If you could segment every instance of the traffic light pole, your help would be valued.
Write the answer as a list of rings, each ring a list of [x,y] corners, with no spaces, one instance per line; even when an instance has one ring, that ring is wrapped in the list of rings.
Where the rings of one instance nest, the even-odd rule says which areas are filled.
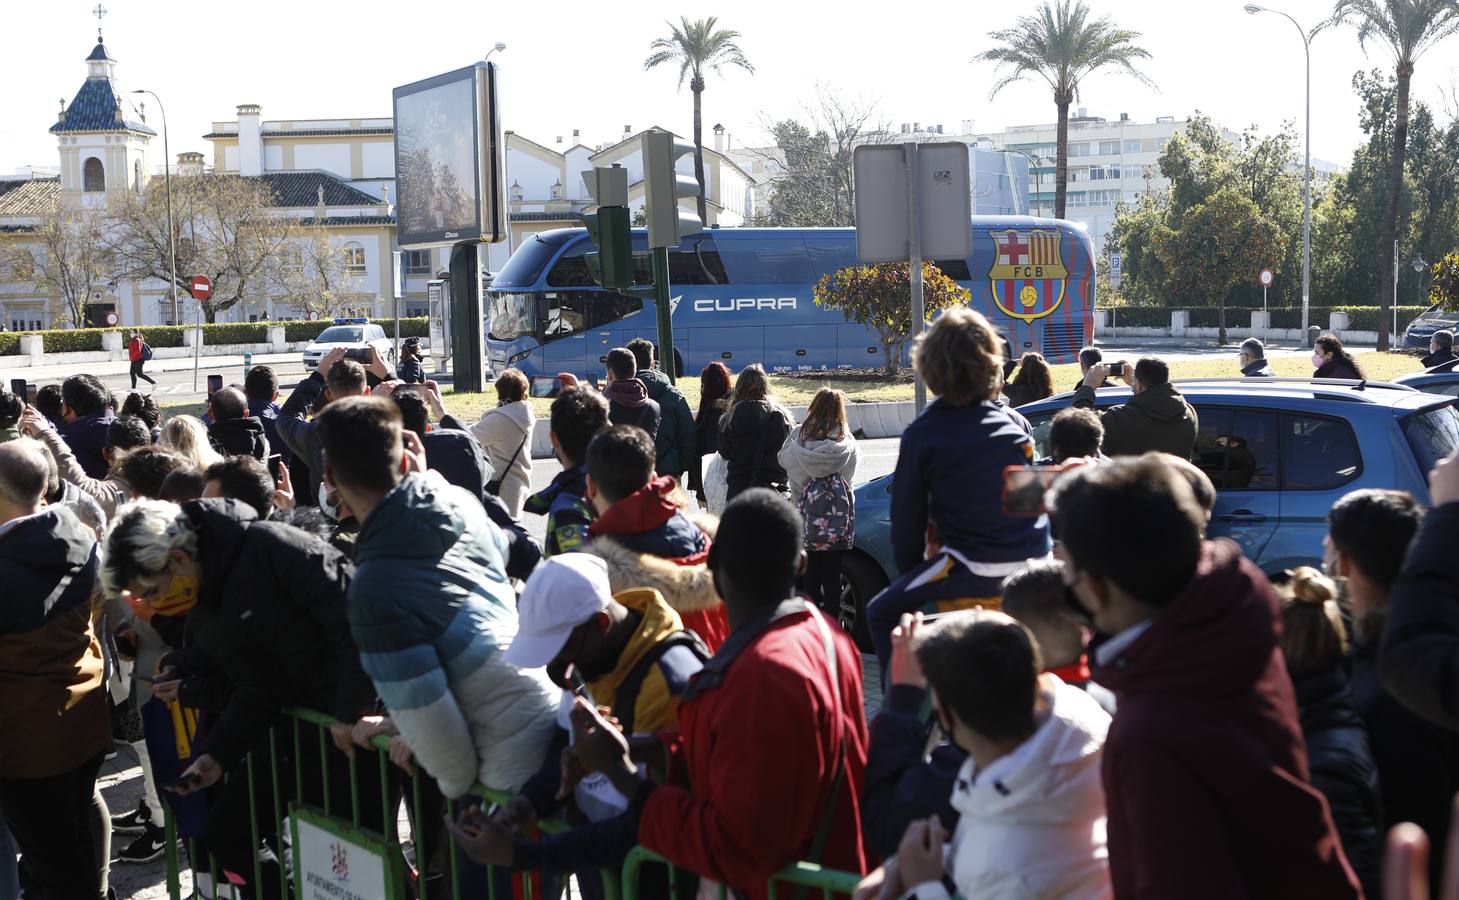
[[[662,370],[667,376],[671,384],[675,384],[678,375],[672,333],[672,323],[671,288],[669,275],[668,248],[664,247],[652,248],[652,273],[654,281],[653,294],[656,307],[658,346],[658,361]]]

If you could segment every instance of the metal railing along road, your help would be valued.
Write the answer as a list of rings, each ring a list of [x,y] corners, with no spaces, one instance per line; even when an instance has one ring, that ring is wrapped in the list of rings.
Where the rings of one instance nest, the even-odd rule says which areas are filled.
[[[431,843],[439,817],[426,811],[436,787],[419,766],[412,775],[388,759],[390,737],[375,736],[369,749],[358,747],[353,757],[346,757],[334,747],[328,730],[337,720],[312,710],[288,709],[283,723],[269,729],[266,748],[250,752],[242,765],[224,778],[246,778],[252,871],[243,875],[255,886],[263,885],[265,852],[277,857],[280,897],[335,896],[334,892],[313,893],[294,883],[290,858],[301,850],[288,836],[297,835],[300,819],[340,830],[348,839],[383,849],[388,890],[379,900],[418,898],[468,900],[463,890],[463,861],[455,842],[444,836],[446,895],[425,888],[432,858],[443,849]],[[228,879],[210,853],[200,873],[197,865],[201,849],[197,836],[179,841],[177,816],[168,798],[163,798],[167,896],[173,900],[184,900],[181,849],[185,845],[194,875],[206,874],[212,883],[212,892],[195,894],[201,897],[229,897]],[[835,894],[851,895],[861,876],[802,862],[778,871],[767,883],[769,900],[777,900],[778,885],[818,891],[828,900]],[[487,872],[485,900],[532,900],[546,882],[566,886],[567,874],[492,869]],[[643,864],[668,862],[640,845],[627,856],[620,878],[603,871],[602,900],[639,900],[639,874]],[[476,784],[470,793],[490,804],[506,804],[511,795]],[[398,812],[402,801],[406,804],[410,829],[410,861],[400,832]],[[569,830],[562,821],[542,820],[537,826],[545,835]],[[317,754],[319,768],[307,780],[303,764],[307,754]],[[348,807],[337,784],[340,766],[347,767]],[[668,866],[669,896],[677,896],[679,869]],[[443,807],[454,819],[458,803],[446,800]],[[294,793],[286,799],[280,785],[292,783]],[[378,820],[366,806],[378,801]],[[357,897],[375,900],[373,894],[348,894]],[[477,892],[469,900],[483,900]]]

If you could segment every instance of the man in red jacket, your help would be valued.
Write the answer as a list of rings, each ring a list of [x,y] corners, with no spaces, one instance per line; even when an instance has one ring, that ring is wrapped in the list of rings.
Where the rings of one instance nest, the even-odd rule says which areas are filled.
[[[1113,690],[1119,702],[1105,747],[1103,778],[1108,807],[1108,844],[1116,898],[1359,897],[1361,888],[1344,855],[1324,797],[1308,784],[1308,766],[1294,693],[1277,641],[1277,600],[1265,576],[1228,541],[1202,541],[1203,512],[1186,480],[1157,453],[1081,468],[1058,481],[1049,500],[1057,553],[1077,603],[1086,609],[1104,640],[1094,648],[1093,680]]]
[[[708,563],[728,610],[731,636],[680,696],[680,739],[671,749],[668,783],[653,784],[639,774],[623,735],[582,699],[573,711],[575,769],[602,772],[631,803],[624,815],[556,836],[550,843],[554,866],[617,865],[636,841],[680,866],[757,900],[768,897],[767,881],[779,869],[798,860],[815,861],[831,869],[866,872],[859,806],[867,748],[859,654],[849,638],[808,603],[794,597],[794,579],[803,562],[801,517],[787,501],[767,489],[750,489],[727,505]],[[499,866],[525,862],[528,847],[513,842],[507,830],[468,810],[452,828],[456,839],[474,860]]]

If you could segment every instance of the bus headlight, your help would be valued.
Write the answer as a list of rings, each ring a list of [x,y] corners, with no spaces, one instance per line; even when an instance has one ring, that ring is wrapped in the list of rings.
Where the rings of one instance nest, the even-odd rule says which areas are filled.
[[[511,356],[508,360],[508,364],[513,364],[527,358],[531,355],[532,350],[526,350]]]

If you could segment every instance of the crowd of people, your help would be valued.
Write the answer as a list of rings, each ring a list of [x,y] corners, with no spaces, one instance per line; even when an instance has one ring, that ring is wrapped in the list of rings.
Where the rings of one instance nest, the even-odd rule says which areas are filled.
[[[507,871],[530,872],[549,897],[569,874],[593,898],[639,844],[681,868],[677,897],[715,886],[764,899],[771,875],[797,859],[865,876],[857,897],[1415,897],[1440,875],[1450,813],[1459,780],[1459,586],[1446,552],[1459,533],[1459,457],[1431,473],[1431,511],[1403,492],[1359,490],[1331,509],[1323,570],[1301,569],[1275,585],[1231,543],[1206,536],[1216,488],[1191,460],[1198,420],[1158,359],[1115,365],[1086,352],[1082,385],[1048,431],[1057,473],[1032,514],[1009,509],[1003,470],[1042,462],[1018,405],[1053,393],[1046,362],[1029,354],[1010,370],[1005,342],[978,312],[951,309],[915,341],[912,362],[936,398],[904,432],[890,497],[896,579],[865,611],[885,688],[879,713],[867,721],[861,654],[841,626],[841,565],[855,533],[854,479],[860,456],[841,392],[823,388],[798,423],[759,366],[704,368],[697,412],[659,367],[646,340],[609,351],[603,390],[563,377],[546,429],[562,470],[543,491],[531,492],[533,413],[526,378],[509,369],[493,385],[498,403],[471,424],[451,416],[435,383],[331,350],[280,406],[278,378],[263,365],[210,395],[203,417],[164,416],[148,396],[115,397],[93,376],[74,375],[33,405],[0,390],[0,857],[0,897],[104,899],[112,860],[147,861],[166,851],[163,803],[192,847],[195,873],[218,869],[242,898],[283,897],[288,856],[273,804],[299,802],[382,832],[418,773],[424,815],[405,802],[416,836],[461,852],[454,869],[468,897],[513,889]],[[103,756],[117,739],[133,743],[146,781],[140,808],[111,814],[96,787]],[[291,706],[330,716],[326,754],[269,737]],[[396,775],[349,782],[346,761],[385,735]],[[454,868],[441,852],[412,860],[426,897]],[[1114,376],[1134,388],[1127,403],[1096,411],[1093,392]],[[640,894],[669,896],[665,870],[646,867]],[[1258,375],[1264,349],[1242,345],[1242,368]],[[523,511],[547,517],[544,541],[520,523]],[[118,732],[126,708],[140,711],[141,733]],[[472,799],[477,784],[506,793],[500,805]],[[1325,347],[1322,365],[1346,365],[1341,345]],[[536,826],[552,817],[573,826],[546,836]]]

